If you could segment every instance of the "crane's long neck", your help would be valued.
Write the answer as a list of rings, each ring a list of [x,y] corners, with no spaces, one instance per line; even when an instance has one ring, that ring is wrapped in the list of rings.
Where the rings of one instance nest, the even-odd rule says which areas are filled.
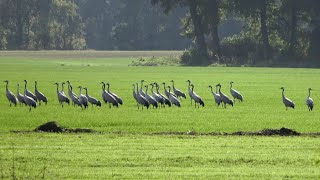
[[[148,86],[146,86],[146,94],[148,91]]]
[[[195,87],[191,86],[191,90],[193,93],[194,88]]]
[[[79,90],[80,88],[80,94],[82,94],[82,87],[80,85]]]
[[[167,91],[165,84],[166,83],[163,83],[164,87],[164,90]]]
[[[308,96],[309,98],[311,94],[311,90],[309,88],[309,92]]]
[[[110,92],[109,87],[110,89],[110,84],[107,84],[107,91]]]
[[[8,90],[8,82],[6,82],[6,90]]]
[[[64,83],[62,83],[62,90],[60,91],[64,92]]]
[[[284,89],[282,89],[282,97],[285,98],[284,91]]]
[[[35,91],[37,91],[37,82],[35,82]]]
[[[159,87],[160,86],[156,85],[156,90],[158,94],[160,94],[159,91]]]
[[[133,93],[135,93],[135,84],[133,84]]]
[[[58,90],[59,84],[55,84],[57,85],[57,93],[59,92],[59,88]]]
[[[17,93],[19,94],[20,93],[19,90],[20,88],[18,83],[17,86]]]
[[[138,87],[138,83],[136,83],[136,88],[138,94],[139,92]]]
[[[88,96],[88,91],[86,87],[85,92],[86,90],[86,96]]]
[[[232,89],[232,84],[234,83],[230,83],[230,89]]]
[[[220,95],[221,93],[221,86],[217,86],[219,87],[219,91],[218,89]]]
[[[105,84],[102,85],[102,89],[104,92],[105,88]]]
[[[142,91],[143,85],[143,81],[141,81],[140,91],[141,89]]]
[[[27,88],[26,85],[27,87],[27,82],[25,80],[25,91]]]
[[[174,83],[174,81],[172,81],[172,87],[175,88]]]
[[[154,93],[154,89],[153,91],[154,87],[153,84],[152,86],[151,84],[151,92]]]
[[[168,91],[170,94],[171,89],[169,85],[168,87]]]
[[[216,93],[218,93],[218,87],[216,85]]]
[[[210,87],[212,93],[213,93],[213,89],[214,88]]]

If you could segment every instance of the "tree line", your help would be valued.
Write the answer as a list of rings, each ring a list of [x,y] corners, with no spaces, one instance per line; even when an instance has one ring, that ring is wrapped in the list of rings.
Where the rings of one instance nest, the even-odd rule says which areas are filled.
[[[82,49],[111,50],[183,50],[187,48],[181,58],[182,62],[189,65],[206,65],[214,63],[235,64],[270,65],[277,64],[304,66],[310,64],[317,65],[320,57],[320,1],[316,0],[186,0],[54,0],[0,0],[0,49],[61,49],[65,50]]]

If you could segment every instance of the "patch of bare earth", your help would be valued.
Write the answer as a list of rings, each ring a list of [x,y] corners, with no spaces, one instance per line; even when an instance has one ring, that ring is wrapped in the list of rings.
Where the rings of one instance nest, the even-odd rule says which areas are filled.
[[[175,135],[180,136],[184,135],[191,136],[204,136],[202,135],[209,136],[320,136],[320,132],[313,132],[301,133],[289,128],[281,127],[283,128],[277,129],[265,129],[257,131],[240,131],[228,133],[224,132],[219,132],[199,133],[197,132],[193,129],[186,132],[177,132],[173,131],[169,132],[159,132],[147,133],[143,133],[141,134],[147,135]],[[32,131],[14,131],[12,132],[19,133],[41,132],[60,133],[97,133],[98,131],[92,129],[84,128],[65,128],[55,121],[51,121],[46,123],[45,123],[37,127]],[[118,132],[110,132],[113,134],[139,134],[141,133],[131,133],[120,131]]]

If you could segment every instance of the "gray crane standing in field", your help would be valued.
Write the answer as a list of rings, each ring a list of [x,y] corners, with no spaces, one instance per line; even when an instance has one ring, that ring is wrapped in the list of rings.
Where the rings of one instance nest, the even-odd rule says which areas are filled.
[[[145,97],[145,92],[143,90],[143,82],[145,82],[145,80],[141,80],[141,84],[140,88],[139,93],[141,96]]]
[[[67,81],[68,85],[68,94],[71,99],[74,106],[76,105],[80,105],[82,106],[78,97],[72,90],[72,87],[70,82],[69,80]],[[63,93],[64,95],[64,92]]]
[[[169,96],[170,97],[172,95],[176,97],[177,96],[172,93],[168,91],[167,91],[166,87],[166,83],[165,82],[161,83],[165,86],[164,87],[165,94],[169,99],[170,100]]]
[[[68,104],[69,106],[70,101],[68,97],[63,93],[60,91],[59,90],[59,83],[57,83],[57,82],[53,84],[57,85],[57,90],[56,88],[58,100],[61,106],[63,107],[63,104],[64,102]]]
[[[192,91],[190,87],[191,87],[191,81],[189,80],[187,80],[188,84],[188,93],[191,100],[191,106],[192,104],[192,99],[193,101],[192,96]]]
[[[222,101],[220,96],[218,92],[217,91],[217,86],[216,88],[216,92],[213,91],[213,87],[211,85],[207,86],[211,89],[211,92],[214,97],[215,103],[219,106],[220,105]]]
[[[18,101],[20,104],[20,106],[24,104],[26,105],[25,101],[24,100],[24,94],[23,96],[20,92],[20,86],[18,82],[17,84],[17,97]]]
[[[159,86],[157,82],[154,82],[154,83],[156,86],[156,90],[158,95],[162,97],[164,101],[164,103],[170,107],[171,107],[171,103],[169,99],[165,96],[159,92],[160,87]]]
[[[79,90],[80,88],[79,95],[79,99],[85,110],[88,106],[88,98],[84,95],[82,93],[82,86],[78,86]]]
[[[295,103],[291,100],[289,98],[285,97],[284,93],[285,89],[284,87],[279,88],[282,89],[282,100],[286,108],[287,111],[289,106],[290,107],[294,109],[295,107]]]
[[[88,102],[92,104],[92,108],[93,106],[94,105],[102,107],[101,106],[101,102],[97,99],[89,95],[88,94],[88,88],[84,87],[83,90],[84,88],[86,92],[86,96],[88,100]]]
[[[103,84],[102,87],[102,96],[106,104],[107,103],[109,104],[109,108],[111,108],[111,104],[114,106],[118,107],[118,101],[109,93],[105,90],[105,88],[106,84],[103,82],[99,83],[102,84]]]
[[[153,83],[149,84],[151,85],[151,90],[152,96],[159,104],[160,102],[160,107],[164,106],[164,100],[160,95],[155,92],[154,93],[154,88],[155,84]]]
[[[108,83],[105,84],[109,87],[107,87],[107,92],[110,94],[117,100],[118,104],[123,105],[123,100],[116,94],[110,91],[110,84]]]
[[[179,98],[179,96],[181,100],[182,97],[186,99],[186,94],[184,93],[180,90],[175,88],[174,84],[174,80],[171,80],[172,84],[172,88],[175,95]]]
[[[35,108],[37,107],[37,103],[36,100],[35,100],[31,97],[27,95],[27,86],[26,88],[27,83],[25,83],[24,96],[24,100],[27,106],[29,106],[29,112],[30,112],[32,107]]]
[[[133,88],[133,96],[135,100],[137,103],[138,109],[139,107],[139,103],[137,99],[137,94],[135,90],[136,89],[135,84],[132,84]]]
[[[243,101],[243,97],[238,91],[233,89],[232,86],[234,82],[232,80],[230,83],[230,92],[234,99],[234,103],[236,98],[237,100],[238,98],[239,102],[241,101],[242,102]]]
[[[33,99],[37,102],[37,97],[31,92],[26,88],[28,82],[26,81],[28,80],[24,80],[25,84],[25,91],[27,96],[32,98]]]
[[[10,104],[10,108],[13,103],[16,107],[18,101],[14,94],[8,89],[9,80],[5,80],[4,82],[6,82],[6,96]]]
[[[73,100],[75,100],[73,102],[75,103],[72,105],[76,106],[80,106],[81,108],[82,109],[83,109],[82,104],[80,101],[79,97],[77,95],[76,98],[75,96]],[[73,89],[73,88],[70,84],[70,89],[72,93]],[[64,93],[63,91],[63,95],[66,95]]]
[[[308,91],[309,93],[306,100],[306,104],[308,108],[309,111],[312,111],[314,106],[314,103],[311,97],[310,98],[311,92],[312,89],[310,88],[308,88]]]
[[[176,97],[170,92],[171,88],[170,86],[167,86],[169,91],[168,90],[169,94],[169,97],[168,97],[171,103],[175,105],[176,106],[181,107],[181,105],[177,97]]]
[[[198,109],[200,104],[203,108],[205,104],[204,103],[201,97],[199,95],[198,96],[194,90],[194,86],[195,85],[191,84],[192,90],[191,88],[192,94],[192,98],[195,102],[195,109],[198,102]]]
[[[35,81],[35,94],[39,102],[39,106],[40,105],[41,101],[45,103],[46,105],[48,101],[46,96],[38,90],[37,85],[37,81]]]
[[[148,109],[150,105],[150,104],[146,98],[140,94],[139,90],[138,89],[138,83],[136,83],[137,93],[136,91],[137,102],[142,105],[142,111],[144,106]],[[138,108],[139,110],[139,105]]]
[[[226,105],[229,104],[232,106],[233,106],[233,100],[223,93],[221,91],[221,87],[222,87],[220,83],[215,86],[219,87],[219,94],[223,103],[223,104],[226,109]]]
[[[154,107],[152,108],[158,108],[158,103],[153,97],[148,94],[148,85],[145,85],[146,90],[145,93],[145,97],[148,102]]]

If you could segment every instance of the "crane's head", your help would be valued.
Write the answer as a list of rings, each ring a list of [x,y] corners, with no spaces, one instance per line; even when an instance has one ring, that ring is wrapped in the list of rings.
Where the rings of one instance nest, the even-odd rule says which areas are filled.
[[[110,86],[110,85],[107,81],[106,85]]]
[[[53,84],[55,85],[59,85],[59,83],[57,82],[55,83]]]
[[[235,82],[231,81],[230,84],[233,84]]]
[[[37,84],[37,81],[35,81],[35,84]]]
[[[284,90],[284,87],[279,88],[283,90]]]
[[[105,85],[105,83],[103,82],[99,83]]]
[[[212,88],[211,84],[210,86],[209,84],[208,88]]]
[[[221,84],[220,83],[215,86],[217,87],[221,87]]]
[[[9,83],[9,80],[5,80],[4,82]]]
[[[82,88],[86,90],[87,90],[87,87]]]
[[[79,86],[77,87],[81,89],[82,87],[83,86]]]
[[[169,81],[172,82],[174,82],[174,80]]]
[[[67,83],[70,84],[70,81],[68,80],[67,79]]]
[[[185,81],[191,83],[191,81],[189,80]]]
[[[60,83],[63,85],[66,83],[64,82]]]
[[[151,85],[153,88],[154,84],[154,83],[150,83],[152,84],[148,84]]]
[[[27,80],[25,80],[24,81],[27,85]]]
[[[189,85],[193,88],[194,88],[194,85],[193,84]]]
[[[166,87],[169,89],[170,92],[171,87],[169,86]]]
[[[309,91],[314,90],[312,88],[308,88]]]
[[[161,83],[164,85],[165,85],[165,82]]]
[[[141,80],[141,83],[145,82],[145,80]]]

